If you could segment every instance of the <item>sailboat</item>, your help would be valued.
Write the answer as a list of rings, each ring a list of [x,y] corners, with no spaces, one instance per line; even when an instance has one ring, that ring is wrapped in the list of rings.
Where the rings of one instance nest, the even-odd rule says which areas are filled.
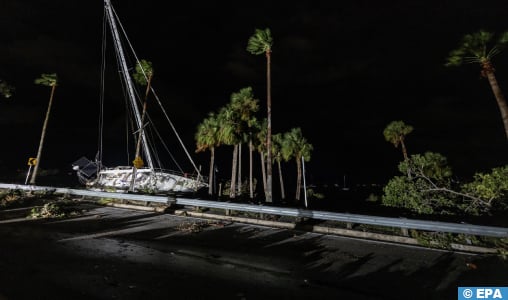
[[[140,68],[147,81],[146,72],[143,68],[129,41],[112,5],[110,0],[104,0],[104,19],[109,26],[114,45],[120,76],[129,107],[130,115],[133,120],[133,134],[137,139],[136,156],[131,165],[127,166],[105,167],[102,161],[102,142],[94,160],[82,157],[72,164],[80,182],[85,185],[87,189],[103,191],[126,192],[139,192],[157,194],[192,193],[206,187],[207,183],[196,166],[175,129],[155,91],[151,85],[145,96],[150,91],[181,145],[194,168],[193,173],[166,170],[160,167],[160,162],[156,161],[159,156],[153,153],[157,148],[149,137],[159,134],[146,110],[146,96],[143,103],[140,98],[133,81],[126,57],[126,48],[132,52],[131,56]],[[100,125],[100,141],[102,141],[103,121],[101,118]],[[139,109],[140,105],[144,108],[141,114]],[[146,134],[150,129],[152,134]]]

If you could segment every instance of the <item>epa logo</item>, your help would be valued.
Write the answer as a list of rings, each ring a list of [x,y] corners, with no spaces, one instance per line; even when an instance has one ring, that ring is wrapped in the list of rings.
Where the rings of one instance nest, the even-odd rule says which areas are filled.
[[[508,295],[508,288],[506,287],[463,287],[459,289],[458,300],[486,299],[508,299],[503,297],[503,293]]]

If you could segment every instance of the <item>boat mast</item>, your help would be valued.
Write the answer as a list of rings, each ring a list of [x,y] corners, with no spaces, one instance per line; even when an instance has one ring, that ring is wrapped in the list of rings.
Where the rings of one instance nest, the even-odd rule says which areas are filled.
[[[144,127],[142,123],[142,119],[137,105],[132,80],[128,71],[128,69],[120,39],[111,5],[110,0],[104,0],[105,8],[110,26],[115,46],[120,63],[121,70],[126,84],[129,97],[134,113],[136,121],[138,128],[141,132],[143,150],[148,167],[153,170],[153,163],[144,131]]]

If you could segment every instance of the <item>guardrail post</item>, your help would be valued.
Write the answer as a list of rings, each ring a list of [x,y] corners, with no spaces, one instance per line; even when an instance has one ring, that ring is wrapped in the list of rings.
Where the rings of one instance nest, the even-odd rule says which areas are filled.
[[[406,227],[401,227],[401,234],[406,237],[409,236],[408,228]],[[399,219],[407,219],[403,217],[402,217]]]
[[[401,228],[401,232],[403,236],[408,237],[409,235],[408,228]]]
[[[176,205],[176,196],[174,195],[169,195],[167,196],[167,200],[166,204],[170,207],[174,205],[175,203]]]

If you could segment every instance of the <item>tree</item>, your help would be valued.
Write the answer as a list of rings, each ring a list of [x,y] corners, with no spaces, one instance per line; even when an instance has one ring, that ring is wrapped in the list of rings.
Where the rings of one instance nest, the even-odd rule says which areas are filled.
[[[236,194],[236,185],[238,158],[238,145],[241,141],[241,137],[240,133],[239,122],[234,110],[233,110],[229,104],[228,106],[221,108],[219,112],[218,117],[220,125],[219,138],[223,144],[233,146],[232,169],[231,175],[230,190],[230,198],[235,198]]]
[[[266,137],[267,141],[266,145],[267,149],[266,171],[267,175],[266,186],[265,192],[266,202],[272,202],[272,179],[271,138],[271,66],[271,57],[273,41],[270,29],[266,28],[267,29],[256,29],[254,34],[248,39],[247,51],[255,55],[265,54],[266,58],[266,62],[267,70],[266,68],[267,88],[267,135]]]
[[[241,184],[240,182],[237,187],[236,179],[241,182],[241,164],[239,159],[241,148],[241,143],[250,138],[251,137],[245,134],[247,128],[252,127],[255,123],[255,119],[253,115],[259,109],[258,100],[254,98],[251,86],[241,89],[237,92],[231,94],[231,98],[229,104],[220,111],[222,129],[221,130],[221,138],[225,144],[234,146],[233,153],[232,171],[230,195],[231,199],[235,197],[236,191],[241,189]]]
[[[472,182],[462,185],[462,192],[474,196],[466,204],[464,207],[464,211],[474,214],[478,214],[485,211],[489,211],[494,209],[505,210],[508,208],[508,165],[501,167],[493,168],[490,173],[476,173]]]
[[[41,74],[40,78],[35,79],[35,84],[52,87],[51,90],[48,107],[43,125],[40,141],[37,154],[34,170],[31,177],[30,184],[35,184],[40,162],[42,151],[45,136],[48,122],[52,105],[54,94],[58,82],[56,73],[50,74]]]
[[[405,136],[413,131],[413,126],[407,125],[402,121],[393,121],[388,124],[383,133],[386,141],[391,142],[397,149],[400,144],[401,146],[404,159],[405,160],[409,159],[408,158],[407,150],[404,142]]]
[[[220,125],[219,121],[214,113],[210,113],[206,119],[202,123],[198,125],[197,131],[195,135],[196,145],[196,154],[203,151],[210,150],[210,158],[209,181],[209,189],[208,194],[211,195],[213,194],[213,180],[215,176],[214,172],[215,168],[215,150],[220,144],[219,134],[220,130]]]
[[[272,136],[273,139],[272,148],[274,160],[277,162],[279,177],[280,186],[281,194],[281,199],[284,200],[285,198],[285,193],[283,177],[282,172],[281,162],[284,158],[283,159],[282,149],[284,142],[283,138],[284,138],[283,134],[279,133]]]
[[[267,125],[267,120],[265,117],[260,123],[257,132],[255,136],[254,143],[257,150],[260,155],[261,168],[263,185],[263,190],[266,196],[267,183],[266,176],[266,154],[267,150],[266,143],[267,128],[266,123]]]
[[[15,89],[14,87],[10,85],[6,82],[0,79],[0,94],[5,98],[10,98]]]
[[[241,142],[247,141],[249,145],[250,171],[249,181],[251,194],[251,199],[253,195],[252,166],[252,131],[257,121],[254,115],[259,109],[259,100],[255,98],[251,87],[246,87],[231,95],[231,100],[229,105],[238,120],[237,121],[238,126],[237,130],[240,137],[240,143],[238,146],[239,151],[238,170],[238,190],[241,190]]]
[[[390,180],[383,189],[384,193],[382,200],[383,205],[387,206],[404,208],[420,214],[445,213],[451,213],[456,209],[455,202],[457,194],[454,194],[451,188],[451,169],[448,165],[445,157],[438,153],[426,152],[424,155],[416,154],[399,163],[399,171],[404,174],[410,174],[410,176],[396,176]]]
[[[303,136],[300,128],[294,128],[284,134],[284,143],[282,147],[282,154],[285,160],[289,160],[291,157],[295,158],[297,166],[297,172],[296,193],[295,198],[298,202],[300,199],[300,194],[302,179],[302,156],[305,161],[309,161],[311,157],[311,153],[313,149],[313,146],[307,142],[307,141]]]
[[[456,181],[451,180],[452,170],[448,165],[446,157],[438,153],[427,152],[422,155],[418,154],[412,155],[408,160],[402,161],[399,165],[399,171],[403,173],[410,173],[412,177],[394,176],[383,189],[384,193],[382,199],[383,206],[401,207],[420,214],[459,214],[478,215],[491,212],[496,209],[501,210],[506,210],[508,206],[508,166],[493,169],[490,174],[476,173],[472,182],[461,184]]]
[[[250,120],[249,125],[249,133],[248,131],[249,139],[249,186],[250,198],[252,199],[254,198],[253,173],[253,154],[255,146],[258,144],[257,137],[258,134],[260,130],[260,126],[261,126],[257,118],[254,117]],[[261,161],[262,165],[263,167],[264,165],[264,161]],[[262,168],[262,171],[264,171],[264,168]]]
[[[508,32],[505,32],[499,35],[495,41],[495,34],[482,30],[479,31],[471,34],[465,34],[459,47],[451,51],[447,59],[445,66],[459,66],[465,63],[478,63],[481,68],[481,76],[487,78],[498,105],[504,126],[505,134],[508,140],[508,105],[495,76],[495,70],[492,61],[493,57],[499,53],[508,43]]]
[[[142,112],[141,121],[143,127],[147,109],[147,101],[148,97],[151,87],[151,82],[154,74],[153,70],[152,63],[143,59],[136,64],[135,72],[133,75],[134,80],[141,86],[146,86],[145,95],[144,99]],[[133,162],[133,172],[131,182],[131,186],[130,188],[133,192],[136,176],[136,170],[144,165],[140,155],[141,142],[144,134],[144,128],[142,127],[139,130],[136,147],[135,154],[135,158]]]

